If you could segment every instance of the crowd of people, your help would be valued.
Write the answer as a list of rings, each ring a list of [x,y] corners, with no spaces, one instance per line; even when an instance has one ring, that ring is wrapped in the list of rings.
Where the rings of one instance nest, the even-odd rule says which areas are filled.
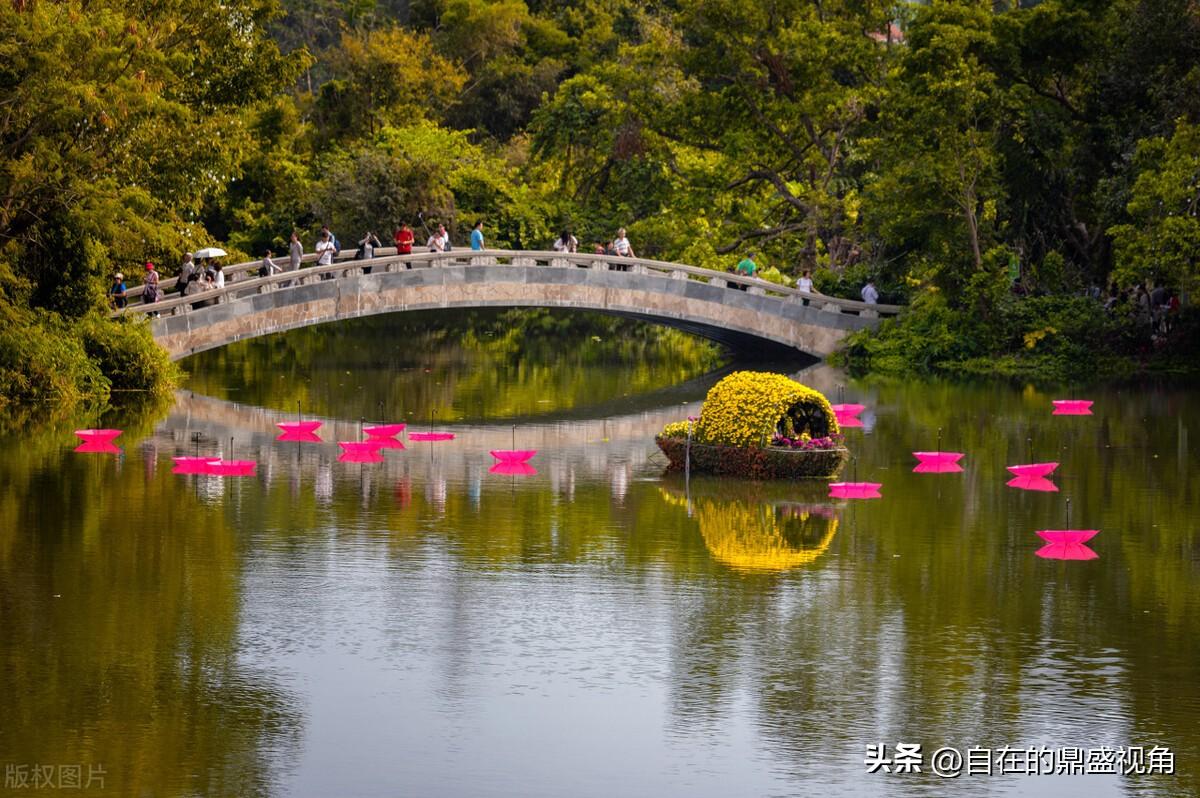
[[[1138,329],[1152,340],[1169,336],[1182,304],[1178,293],[1169,289],[1160,281],[1155,281],[1150,288],[1144,283],[1122,290],[1113,282],[1103,294],[1099,288],[1094,287],[1088,292],[1091,297],[1103,302],[1105,311],[1112,315],[1126,313],[1131,317]]]
[[[197,298],[190,304],[195,309],[216,303],[216,298],[204,299],[204,293],[224,288],[226,279],[220,260],[215,257],[195,258],[192,253],[185,253],[174,288],[180,296]],[[257,271],[257,277],[267,277],[300,269],[306,253],[298,232],[291,232],[285,265],[276,262],[274,250],[266,249]],[[341,253],[341,244],[328,225],[322,225],[317,235],[314,250],[317,266],[331,266]],[[592,254],[620,259],[637,257],[623,226],[611,240],[593,242]],[[141,297],[147,305],[161,300],[165,292],[159,286],[160,276],[153,263],[147,262]],[[390,239],[398,255],[412,255],[417,243],[413,228],[406,222],[396,228]],[[452,252],[451,237],[444,224],[438,224],[427,236],[425,247],[429,253]],[[368,230],[357,242],[354,260],[372,260],[383,245],[379,235]],[[109,290],[109,303],[115,311],[128,306],[129,293],[124,274],[116,272]],[[580,241],[565,227],[551,245],[552,251],[569,254],[580,252]],[[734,269],[735,274],[754,278],[759,271],[754,252],[747,252]],[[471,228],[469,246],[471,251],[486,250],[484,220],[477,220]],[[805,269],[797,284],[799,291],[815,294],[811,273]],[[862,289],[862,301],[873,304],[878,301],[878,294],[871,282]],[[632,265],[617,261],[608,265],[614,271],[628,271]],[[731,282],[730,288],[745,290],[746,284]],[[370,275],[372,267],[364,264],[362,272]],[[323,274],[321,279],[333,279],[334,274]],[[290,282],[279,282],[279,287],[288,287]]]

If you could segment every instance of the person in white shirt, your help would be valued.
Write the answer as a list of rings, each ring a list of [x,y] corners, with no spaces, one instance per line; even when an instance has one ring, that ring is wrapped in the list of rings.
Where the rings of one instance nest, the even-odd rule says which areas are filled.
[[[322,233],[315,250],[318,255],[318,266],[331,266],[337,250],[336,246],[331,239],[331,235],[326,231]],[[332,279],[332,275],[323,274],[321,279]]]
[[[214,278],[214,285],[216,289],[221,289],[225,287],[225,277],[221,263],[217,263],[214,267],[215,271]]]
[[[798,282],[797,287],[800,292],[813,293],[813,282],[811,278],[809,270],[804,270]]]
[[[868,304],[877,304],[878,298],[878,293],[872,281],[869,280],[861,291],[862,301]]]
[[[617,236],[612,245],[615,252],[618,256],[627,257],[636,257],[627,236],[626,238],[626,228],[620,228],[617,232]]]
[[[446,251],[449,240],[448,234],[444,225],[439,225],[437,231],[427,240],[427,246],[430,252],[441,252]]]
[[[578,241],[569,231],[564,229],[557,240],[553,244],[553,251],[560,252],[572,253],[577,252],[578,245]]]

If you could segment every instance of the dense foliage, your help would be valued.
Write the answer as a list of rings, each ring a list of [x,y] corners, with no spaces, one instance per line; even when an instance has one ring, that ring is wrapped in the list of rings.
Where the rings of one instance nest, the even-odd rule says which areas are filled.
[[[183,251],[218,242],[236,256],[281,249],[294,228],[311,250],[315,228],[327,221],[346,246],[371,229],[385,239],[402,220],[414,225],[419,242],[440,221],[461,245],[475,219],[483,219],[489,245],[545,248],[565,226],[588,248],[626,226],[636,253],[729,270],[751,248],[768,278],[785,281],[811,268],[820,290],[853,296],[870,276],[886,301],[913,301],[914,313],[855,346],[873,365],[947,361],[914,330],[961,335],[983,325],[992,339],[956,342],[971,357],[990,357],[1038,330],[1020,327],[1034,313],[1089,288],[1161,280],[1176,292],[1195,292],[1200,238],[1200,10],[1189,0],[1050,0],[1025,4],[940,0],[927,5],[867,0],[674,0],[646,3],[629,0],[173,0],[169,3],[63,0],[23,0],[0,5],[0,83],[6,99],[0,130],[0,288],[6,325],[67,325],[102,308],[106,277],[153,259],[171,275]],[[30,386],[49,361],[7,342],[4,362],[16,364]],[[1135,338],[1121,354],[1149,346],[1152,336],[1126,314],[1112,317],[1113,336]],[[1021,295],[1064,298],[1023,309],[1003,298],[1015,285]],[[81,371],[61,376],[85,394],[101,383]]]

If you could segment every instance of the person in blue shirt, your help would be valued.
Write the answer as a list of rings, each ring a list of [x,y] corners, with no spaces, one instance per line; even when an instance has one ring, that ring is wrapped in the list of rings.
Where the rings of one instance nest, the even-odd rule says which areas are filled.
[[[482,231],[483,221],[479,220],[475,224],[471,234],[471,250],[480,251],[484,249],[484,237]]]
[[[112,285],[109,290],[110,305],[115,310],[125,309],[127,302],[127,289],[122,272],[117,272],[114,276]]]

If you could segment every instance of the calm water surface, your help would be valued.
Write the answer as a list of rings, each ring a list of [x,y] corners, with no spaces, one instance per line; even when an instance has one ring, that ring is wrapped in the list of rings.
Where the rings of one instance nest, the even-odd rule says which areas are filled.
[[[687,417],[728,363],[689,339],[571,326],[526,331],[515,343],[476,320],[414,326],[388,321],[292,334],[197,357],[189,386],[168,409],[115,412],[102,421],[124,429],[121,456],[73,454],[72,423],[16,431],[0,444],[0,766],[75,765],[105,771],[84,794],[123,796],[778,796],[879,795],[1192,796],[1200,794],[1200,499],[1189,429],[1200,425],[1200,401],[1186,389],[1096,389],[1094,417],[1051,417],[1049,393],[1002,384],[860,383],[824,366],[798,372],[801,381],[868,406],[864,429],[847,431],[859,478],[883,482],[881,501],[834,501],[823,487],[666,478],[651,437],[665,422]],[[865,745],[876,742],[959,747],[1169,746],[1176,758],[1176,776],[973,777],[865,773]],[[383,464],[338,463],[336,441],[357,439],[360,417],[376,420],[381,401],[385,417],[445,421],[458,439],[389,451]],[[1064,526],[1069,497],[1072,527],[1100,529],[1091,563],[1040,560],[1035,530]],[[230,451],[260,462],[255,478],[172,476],[172,455]],[[1034,460],[1060,460],[1056,494],[1008,489],[1004,465],[1025,462],[1031,437]],[[296,400],[326,419],[322,444],[276,443],[274,423],[294,414]],[[963,474],[913,475],[911,451],[934,448],[939,427],[944,448],[967,452]],[[493,475],[487,449],[510,446],[515,422],[518,446],[539,449],[534,476]],[[8,779],[2,795],[40,794]]]

